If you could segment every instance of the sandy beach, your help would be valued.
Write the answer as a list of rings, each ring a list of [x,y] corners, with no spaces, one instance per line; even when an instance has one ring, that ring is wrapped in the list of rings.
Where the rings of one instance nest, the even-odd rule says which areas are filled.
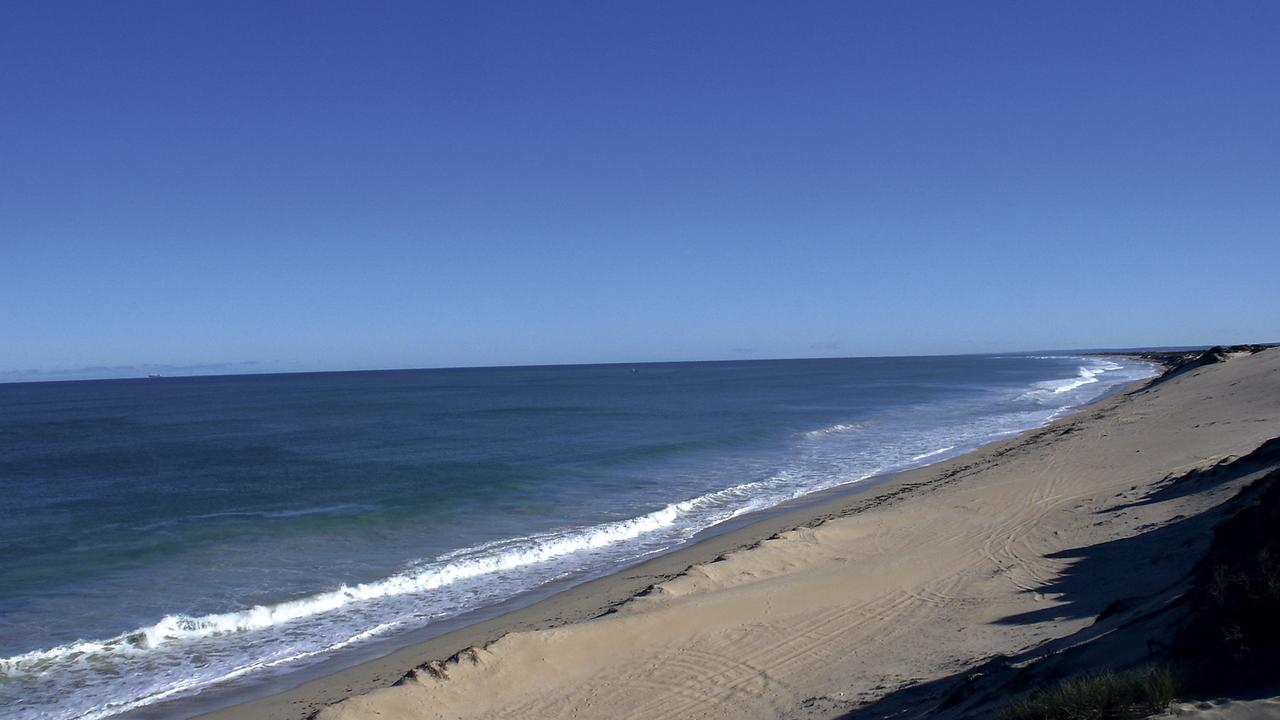
[[[907,473],[867,490],[788,510],[508,614],[445,635],[277,695],[210,714],[210,718],[616,718],[810,718],[979,713],[994,700],[968,690],[976,676],[1056,658],[1124,664],[1147,654],[1149,631],[1133,629],[1176,596],[1187,573],[1208,546],[1216,508],[1269,467],[1249,467],[1197,492],[1162,492],[1173,478],[1246,456],[1280,432],[1280,348],[1188,370],[1149,387],[1133,387],[1046,426],[960,457]]]

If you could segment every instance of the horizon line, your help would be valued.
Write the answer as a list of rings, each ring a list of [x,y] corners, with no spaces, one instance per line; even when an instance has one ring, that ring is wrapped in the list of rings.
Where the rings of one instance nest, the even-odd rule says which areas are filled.
[[[114,366],[120,368],[137,368],[139,375],[118,377],[72,377],[37,379],[0,379],[0,385],[13,385],[84,382],[125,382],[132,381],[201,378],[253,377],[280,375],[309,375],[355,373],[420,372],[432,371],[615,366],[634,366],[676,364],[770,362],[826,360],[883,359],[937,357],[966,357],[1012,355],[1091,353],[1168,352],[1203,350],[1222,345],[1220,342],[1208,344],[1015,350],[963,353],[944,353],[742,358],[727,358],[692,360],[611,361],[570,363],[527,363],[468,365],[451,365],[416,367],[393,367],[323,370],[284,370],[272,372],[220,372],[176,374],[164,374],[151,371],[168,367],[162,365]],[[261,365],[262,361],[241,361],[243,362],[208,364],[229,366],[244,365]],[[14,371],[10,372],[73,373],[92,368],[58,371]],[[1253,343],[1232,343],[1267,346],[1276,346],[1280,343],[1257,342]]]

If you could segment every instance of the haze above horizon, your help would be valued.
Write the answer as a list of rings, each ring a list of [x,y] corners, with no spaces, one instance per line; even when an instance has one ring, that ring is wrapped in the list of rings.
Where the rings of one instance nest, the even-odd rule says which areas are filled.
[[[969,353],[1028,348],[1176,346],[1280,340],[1280,133],[1280,4],[1076,3],[1061,7],[1012,3],[611,4],[329,3],[110,3],[8,4],[0,12],[0,239],[0,380],[69,378],[86,369],[219,368],[259,371]]]

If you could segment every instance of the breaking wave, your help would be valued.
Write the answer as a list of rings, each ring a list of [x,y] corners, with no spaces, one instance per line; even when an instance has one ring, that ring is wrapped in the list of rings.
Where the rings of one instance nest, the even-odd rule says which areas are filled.
[[[1099,382],[1099,378],[1105,373],[1123,369],[1121,365],[1105,360],[1096,360],[1078,368],[1075,376],[1067,378],[1043,381],[1035,383],[1033,389],[1023,394],[1021,399],[1043,399],[1068,393],[1089,385]]]
[[[199,615],[170,614],[152,624],[103,640],[83,640],[0,659],[0,678],[35,683],[42,677],[77,677],[77,697],[55,707],[32,705],[17,709],[18,717],[105,717],[268,668],[284,666],[499,601],[569,575],[603,571],[677,545],[722,522],[822,490],[940,460],[986,442],[1036,426],[1122,382],[1138,378],[1133,369],[1103,359],[1083,359],[1074,376],[1008,389],[1002,400],[977,414],[967,406],[922,423],[920,412],[937,412],[934,406],[906,408],[894,416],[835,423],[791,436],[795,446],[788,461],[755,479],[664,505],[651,511],[590,526],[538,533],[461,548],[412,565],[379,580],[347,584],[301,597],[224,612]],[[112,685],[112,678],[144,678],[127,687]],[[214,658],[205,666],[192,657]]]

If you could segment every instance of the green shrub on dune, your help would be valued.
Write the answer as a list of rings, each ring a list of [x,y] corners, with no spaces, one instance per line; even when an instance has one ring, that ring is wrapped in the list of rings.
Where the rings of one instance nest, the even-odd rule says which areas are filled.
[[[1280,524],[1280,471],[1274,471],[1241,494],[1248,505],[1216,529],[1214,543],[1198,571],[1190,597],[1193,618],[1175,643],[1174,656],[1186,669],[1185,676],[1195,680],[1193,690],[1212,692],[1254,689],[1274,684],[1278,678],[1275,668],[1280,666],[1280,551],[1280,534],[1274,531]]]
[[[1167,708],[1181,688],[1191,695],[1215,695],[1272,688],[1280,678],[1275,669],[1280,666],[1280,568],[1280,493],[1280,470],[1274,470],[1242,491],[1234,501],[1237,508],[1215,530],[1212,545],[1192,575],[1192,585],[1181,601],[1188,614],[1180,630],[1169,640],[1167,664],[1120,672],[1105,672],[1071,678],[1011,703],[999,715],[1000,720],[1116,720],[1148,717]]]
[[[1152,666],[1123,672],[1106,672],[1069,680],[1047,689],[1037,692],[1005,709],[999,716],[999,720],[1122,720],[1141,718],[1163,711],[1177,696],[1177,683],[1172,673],[1164,666]]]

